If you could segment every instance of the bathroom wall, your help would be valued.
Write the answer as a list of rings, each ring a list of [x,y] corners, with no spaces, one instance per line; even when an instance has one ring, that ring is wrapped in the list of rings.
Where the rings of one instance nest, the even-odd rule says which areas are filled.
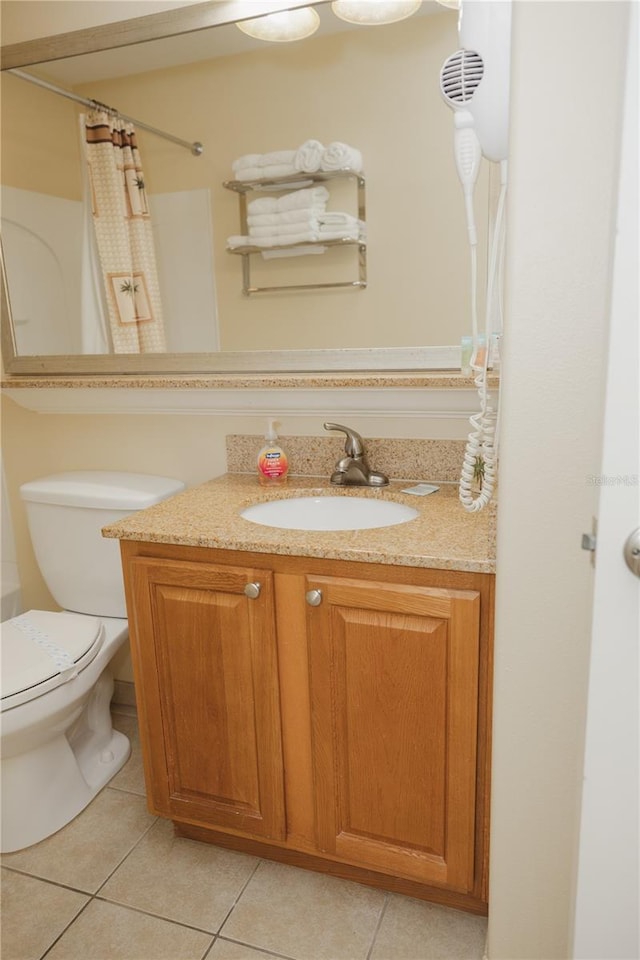
[[[59,97],[4,72],[0,78],[0,87],[2,98],[2,139],[0,143],[0,155],[2,184],[26,190],[31,190],[73,200],[82,200],[82,183],[80,175],[80,141],[78,131],[77,106],[66,98]]]
[[[518,2],[513,8],[512,107],[507,285],[498,532],[489,955],[492,960],[565,960],[569,956],[591,627],[593,572],[589,554],[580,549],[581,534],[590,531],[597,510],[597,488],[587,478],[600,473],[602,397],[608,326],[611,264],[628,10],[623,2]],[[613,794],[611,811],[602,810],[603,830],[616,802]]]
[[[29,539],[24,510],[17,491],[21,483],[53,472],[78,469],[107,469],[156,474],[179,478],[191,486],[226,472],[226,434],[264,434],[265,418],[254,416],[212,415],[62,415],[33,413],[2,396],[2,442],[25,605],[29,607],[55,608],[54,603],[40,575]],[[403,419],[390,415],[385,417],[351,417],[346,421],[365,437],[461,439],[467,435],[466,421],[461,417],[453,419],[425,418]],[[323,417],[299,417],[293,411],[289,417],[280,416],[280,433],[300,436],[327,436],[322,427]],[[122,680],[132,679],[128,656],[121,656],[117,663],[116,676]],[[379,463],[374,465],[393,474],[394,464]]]
[[[21,599],[20,582],[16,548],[5,477],[4,465],[0,453],[1,495],[1,528],[0,583],[1,617],[2,621],[17,615],[21,610]]]

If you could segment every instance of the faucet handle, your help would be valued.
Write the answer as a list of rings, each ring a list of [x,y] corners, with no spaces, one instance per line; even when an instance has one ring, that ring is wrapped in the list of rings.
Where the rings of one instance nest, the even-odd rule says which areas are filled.
[[[323,425],[325,430],[334,430],[342,432],[346,435],[345,448],[345,453],[350,457],[362,457],[364,453],[364,444],[362,438],[357,432],[350,428],[336,423],[325,422]]]

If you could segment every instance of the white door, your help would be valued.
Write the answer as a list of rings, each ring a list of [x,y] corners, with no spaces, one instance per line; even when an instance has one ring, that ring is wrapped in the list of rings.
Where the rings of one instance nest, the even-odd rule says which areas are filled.
[[[637,4],[632,4],[623,129],[606,398],[602,474],[594,479],[600,486],[591,658],[573,951],[574,960],[636,960],[640,955],[639,918],[639,709],[640,580],[629,570],[623,557],[623,546],[630,533],[640,525],[640,427],[638,309],[638,204],[638,34],[640,23]]]

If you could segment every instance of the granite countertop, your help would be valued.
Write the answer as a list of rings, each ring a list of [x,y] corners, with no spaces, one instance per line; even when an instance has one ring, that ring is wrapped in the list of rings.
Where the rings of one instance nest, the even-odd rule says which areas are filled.
[[[491,507],[474,514],[466,513],[459,502],[457,484],[442,484],[437,492],[424,497],[402,493],[402,489],[416,485],[414,481],[394,482],[382,490],[332,487],[324,478],[292,477],[285,486],[270,488],[260,486],[255,475],[225,474],[103,528],[103,536],[111,538],[295,556],[302,556],[485,573],[495,573],[495,510]],[[408,522],[389,527],[351,531],[313,531],[287,530],[259,525],[240,517],[240,511],[254,503],[299,496],[337,496],[371,497],[404,503],[418,510],[420,516]]]
[[[475,389],[473,378],[455,370],[430,370],[426,371],[402,371],[396,372],[374,371],[321,373],[317,372],[293,373],[235,373],[122,375],[96,374],[87,375],[43,374],[34,376],[25,374],[5,375],[0,378],[0,388],[5,389],[99,388],[172,389],[212,390],[234,388],[239,389],[310,388],[363,387],[368,388],[391,387],[424,387],[438,389]],[[488,386],[496,386],[499,381],[498,376],[489,373]]]

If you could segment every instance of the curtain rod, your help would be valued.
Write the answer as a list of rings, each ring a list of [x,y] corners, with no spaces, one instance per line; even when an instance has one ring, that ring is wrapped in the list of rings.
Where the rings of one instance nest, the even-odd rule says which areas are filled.
[[[190,142],[174,136],[128,116],[95,100],[82,97],[39,78],[36,76],[18,69],[9,69],[7,72],[61,96],[92,108],[105,109],[110,112],[144,130],[189,149],[194,156],[201,156],[204,149],[201,142]]]

